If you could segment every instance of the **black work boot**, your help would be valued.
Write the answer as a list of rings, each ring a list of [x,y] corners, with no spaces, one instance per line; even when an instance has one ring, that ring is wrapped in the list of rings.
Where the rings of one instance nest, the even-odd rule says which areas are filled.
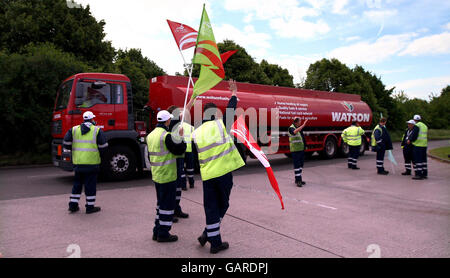
[[[189,216],[189,214],[185,213],[180,210],[179,212],[175,212],[174,216],[181,218],[188,218]]]
[[[422,180],[425,178],[423,176],[419,176],[417,175],[411,178],[414,180]]]
[[[302,187],[303,183],[302,181],[296,181],[296,185],[299,187]]]
[[[90,214],[98,212],[101,210],[101,207],[89,206],[87,207],[86,208],[86,214]]]
[[[406,175],[411,175],[411,171],[409,170],[404,171],[406,172],[400,173],[405,176]]]
[[[78,204],[74,205],[73,203],[69,203],[69,207],[68,210],[70,213],[74,213],[78,211],[79,211],[79,207]]]
[[[157,237],[157,242],[174,242],[178,240],[178,236],[169,234],[169,236],[167,237]]]
[[[210,251],[210,253],[215,254],[221,251],[225,250],[229,248],[229,246],[228,242],[221,242],[223,243],[219,246],[215,247],[211,246]]]
[[[205,233],[201,233],[203,234],[199,237],[198,236],[198,240],[200,244],[202,247],[206,244],[207,240],[207,237]]]

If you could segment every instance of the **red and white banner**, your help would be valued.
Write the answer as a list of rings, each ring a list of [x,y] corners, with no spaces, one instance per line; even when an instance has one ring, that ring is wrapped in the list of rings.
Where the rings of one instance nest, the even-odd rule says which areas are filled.
[[[198,33],[196,30],[186,25],[168,20],[167,21],[177,44],[180,50],[181,51],[187,49],[196,45],[196,44]]]
[[[250,133],[245,123],[243,116],[241,115],[234,123],[231,128],[230,133],[234,136],[248,148],[258,159],[262,163],[265,168],[267,172],[268,177],[272,187],[276,193],[281,203],[282,209],[284,209],[284,205],[277,181],[274,175],[274,173],[271,167],[267,157],[261,149]]]

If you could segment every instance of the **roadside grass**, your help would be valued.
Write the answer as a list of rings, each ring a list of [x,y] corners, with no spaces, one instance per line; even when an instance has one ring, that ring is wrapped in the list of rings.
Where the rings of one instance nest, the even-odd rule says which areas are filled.
[[[442,147],[433,149],[429,151],[429,153],[442,159],[446,160],[450,160],[449,156],[450,154],[450,146],[445,146],[447,147]]]
[[[450,139],[450,129],[429,129],[428,132],[428,140],[437,140]],[[404,133],[404,130],[402,131],[397,130],[395,131],[390,132],[391,138],[393,142],[400,142]]]
[[[6,155],[4,154],[0,154],[0,167],[7,166],[29,165],[42,164],[48,164],[52,162],[51,155],[50,153],[25,153],[17,152],[19,153]]]

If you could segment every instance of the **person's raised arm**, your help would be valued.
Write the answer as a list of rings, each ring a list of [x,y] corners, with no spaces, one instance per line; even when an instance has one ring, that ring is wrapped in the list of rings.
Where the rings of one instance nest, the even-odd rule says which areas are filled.
[[[308,123],[308,118],[303,124],[304,125],[302,125],[296,129],[294,130],[294,134],[296,134],[302,130],[306,125],[307,121]]]

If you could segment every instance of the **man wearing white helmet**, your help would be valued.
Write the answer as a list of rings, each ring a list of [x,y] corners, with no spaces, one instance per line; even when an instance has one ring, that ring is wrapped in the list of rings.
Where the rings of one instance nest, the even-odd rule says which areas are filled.
[[[64,149],[71,150],[72,154],[72,161],[75,174],[74,177],[74,182],[71,195],[70,194],[69,211],[72,213],[79,211],[79,201],[81,197],[82,188],[84,183],[85,188],[86,202],[86,213],[88,214],[100,211],[100,207],[95,207],[96,197],[96,188],[97,178],[101,161],[100,153],[104,151],[108,145],[102,130],[97,126],[94,120],[95,116],[90,110],[83,114],[83,123],[72,128],[67,132],[64,138],[63,145]]]
[[[415,127],[414,127],[409,141],[413,146],[413,159],[415,167],[415,176],[412,178],[415,180],[419,180],[426,179],[428,174],[427,163],[427,139],[428,127],[423,123],[420,115],[415,115],[414,120],[416,123]]]
[[[169,233],[174,220],[174,216],[176,201],[177,177],[177,168],[176,157],[183,154],[186,149],[186,144],[181,140],[177,142],[175,134],[171,134],[169,128],[173,115],[165,110],[163,110],[157,113],[157,119],[158,123],[154,130],[147,136],[146,140],[148,149],[152,175],[152,179],[155,184],[157,199],[155,225],[153,231],[153,240],[160,242],[173,242],[178,240],[178,237]],[[179,137],[184,135],[182,127],[179,131]]]
[[[411,175],[412,167],[411,165],[413,160],[413,146],[410,141],[410,137],[412,133],[413,129],[415,125],[415,121],[414,120],[410,120],[406,122],[408,126],[402,138],[401,144],[401,148],[403,149],[404,162],[405,168],[405,172],[402,173],[402,175]]]

